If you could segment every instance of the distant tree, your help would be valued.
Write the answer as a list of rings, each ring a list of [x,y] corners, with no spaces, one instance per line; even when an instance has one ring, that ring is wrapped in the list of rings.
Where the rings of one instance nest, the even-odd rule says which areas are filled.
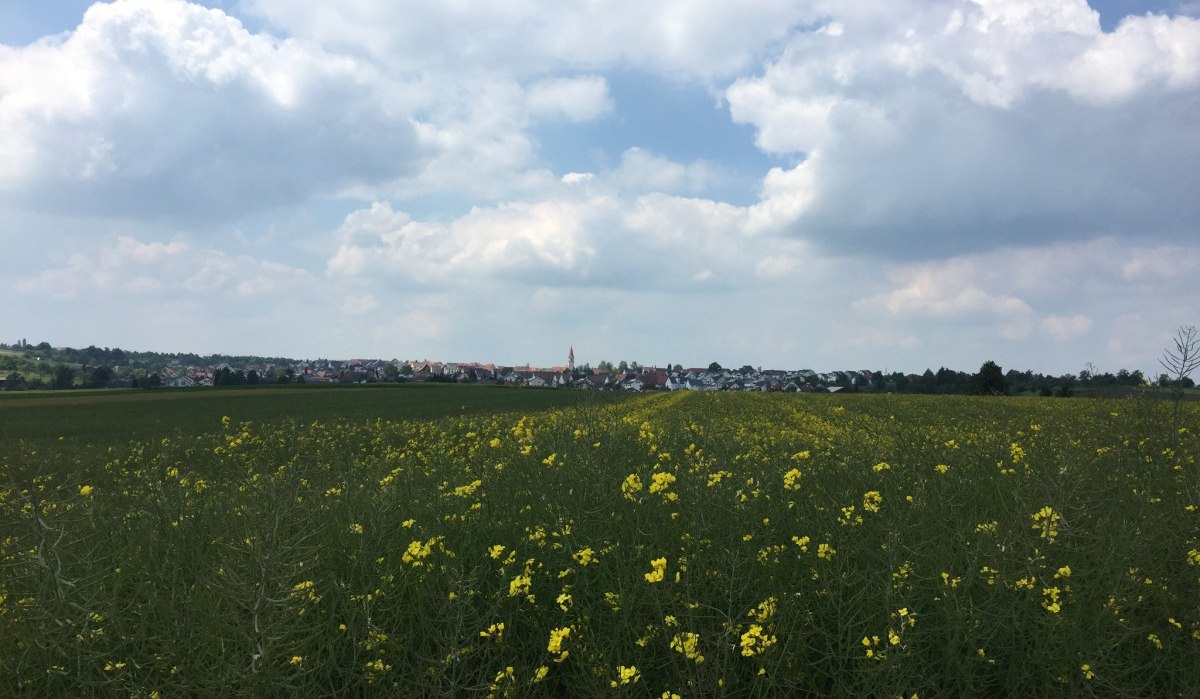
[[[257,385],[260,381],[259,375],[256,370],[251,369],[247,372],[245,381],[247,385]]]
[[[87,380],[85,386],[92,388],[104,388],[113,377],[112,372],[107,366],[98,366],[92,371]]]
[[[60,365],[55,368],[51,385],[52,389],[59,390],[63,390],[73,388],[75,377],[75,370],[68,366],[64,365]]]
[[[719,372],[722,370],[722,366],[719,363],[714,361],[715,362],[710,363],[708,367],[708,372]]]
[[[683,371],[683,368],[681,364],[676,363],[671,367],[672,371],[678,373]]]
[[[621,372],[625,372],[629,369],[628,364],[625,360],[621,360],[617,367],[617,371]]]
[[[394,363],[388,363],[384,365],[383,372],[384,378],[388,381],[396,381],[400,375],[400,370]]]
[[[150,373],[142,380],[142,387],[147,389],[160,387],[162,384],[161,376],[157,373]]]
[[[1001,367],[992,360],[988,360],[981,367],[979,372],[972,377],[971,392],[975,394],[986,395],[1002,395],[1007,393],[1007,380]]]
[[[603,372],[608,373],[612,373],[614,370],[614,366],[609,360],[603,360],[598,363],[597,368]]]
[[[20,373],[13,371],[6,376],[5,389],[11,391],[18,390],[22,390],[27,386],[24,378]]]
[[[42,351],[50,351],[53,349],[50,343],[44,341],[36,345],[35,349]]]

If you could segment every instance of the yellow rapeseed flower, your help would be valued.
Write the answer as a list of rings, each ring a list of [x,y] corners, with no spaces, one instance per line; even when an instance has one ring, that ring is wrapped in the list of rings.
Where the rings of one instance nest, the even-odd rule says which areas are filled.
[[[547,651],[555,655],[554,661],[557,663],[563,662],[569,655],[569,651],[565,650],[563,646],[570,636],[572,631],[572,627],[562,627],[564,628],[551,629],[547,646]]]
[[[617,678],[610,682],[610,687],[616,687],[621,685],[634,684],[640,680],[640,673],[635,666],[617,666]]]
[[[637,495],[643,488],[643,484],[640,478],[637,474],[631,474],[626,477],[621,486],[622,492],[625,498],[631,501],[636,501]]]
[[[675,634],[670,644],[670,648],[682,654],[687,658],[694,661],[698,664],[704,662],[704,657],[699,651],[699,644],[700,638],[699,634],[691,632],[683,632]]]
[[[741,635],[740,640],[741,656],[750,657],[763,653],[770,647],[776,643],[776,637],[768,632],[764,631],[763,627],[758,624],[751,624],[747,631]]]
[[[665,574],[665,569],[668,561],[663,557],[651,561],[652,571],[648,573],[644,574],[646,581],[651,584],[663,581]]]

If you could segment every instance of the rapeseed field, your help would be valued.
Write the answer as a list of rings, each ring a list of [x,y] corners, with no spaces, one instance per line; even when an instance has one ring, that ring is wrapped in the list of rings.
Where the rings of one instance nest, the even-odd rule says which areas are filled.
[[[0,457],[0,684],[21,696],[629,696],[633,697],[802,696],[1200,696],[1200,473],[1195,406],[1178,413],[1155,401],[674,393],[554,409],[390,421],[240,421],[226,418],[202,435],[175,432],[117,447],[36,444]]]

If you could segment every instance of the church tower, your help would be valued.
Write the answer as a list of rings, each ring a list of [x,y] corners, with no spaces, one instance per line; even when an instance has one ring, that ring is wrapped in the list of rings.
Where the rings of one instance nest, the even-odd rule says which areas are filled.
[[[573,374],[575,370],[575,359],[573,350],[573,346],[569,347],[568,360],[568,371]]]

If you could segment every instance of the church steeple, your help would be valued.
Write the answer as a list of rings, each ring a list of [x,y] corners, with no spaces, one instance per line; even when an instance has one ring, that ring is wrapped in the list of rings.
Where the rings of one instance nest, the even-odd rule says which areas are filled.
[[[575,359],[572,345],[569,350],[568,357],[568,371],[572,373],[575,371]]]

